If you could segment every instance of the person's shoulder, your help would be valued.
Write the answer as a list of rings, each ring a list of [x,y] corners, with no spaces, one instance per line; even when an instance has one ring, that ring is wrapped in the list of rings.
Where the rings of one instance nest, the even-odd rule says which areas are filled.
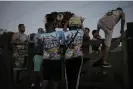
[[[15,37],[19,35],[19,32],[14,32],[13,35],[13,37]]]
[[[14,32],[15,34],[19,34],[19,32]]]
[[[56,31],[63,31],[63,28],[55,28]]]

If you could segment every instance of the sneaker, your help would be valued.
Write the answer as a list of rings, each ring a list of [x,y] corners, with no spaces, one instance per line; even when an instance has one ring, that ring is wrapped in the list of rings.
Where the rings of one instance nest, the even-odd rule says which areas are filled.
[[[102,66],[106,68],[110,68],[112,66],[108,63],[103,63]]]
[[[96,67],[101,67],[103,63],[102,59],[101,59],[97,61],[91,66]]]
[[[33,82],[31,86],[32,88],[36,86],[35,85]]]

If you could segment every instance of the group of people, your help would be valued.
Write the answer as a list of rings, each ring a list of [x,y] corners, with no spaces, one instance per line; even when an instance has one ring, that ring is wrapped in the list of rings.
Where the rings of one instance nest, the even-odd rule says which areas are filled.
[[[47,28],[45,33],[41,27],[40,29],[39,27],[38,32],[34,38],[34,40],[35,48],[33,62],[34,60],[34,71],[37,73],[35,74],[39,77],[36,77],[36,81],[40,81],[39,82],[34,85],[38,88],[40,86],[40,82],[41,82],[41,87],[44,89],[46,89],[48,87],[49,83],[49,81],[52,82],[53,86],[53,89],[58,89],[62,75],[62,61],[60,60],[62,56],[62,48],[61,50],[62,45],[66,47],[67,47],[67,49],[65,53],[65,67],[64,69],[66,77],[65,78],[67,82],[66,83],[68,87],[68,89],[78,89],[80,76],[81,71],[83,62],[83,56],[89,54],[89,43],[86,42],[89,42],[90,38],[89,34],[90,30],[89,28],[84,28],[83,23],[83,19],[81,20],[82,24],[81,28],[71,29],[67,30],[67,21],[66,24],[65,23],[64,28],[59,28],[61,27],[57,26],[57,30],[50,30],[50,32]],[[113,30],[115,25],[121,20],[121,29],[120,33],[122,34],[124,32],[125,16],[124,12],[123,12],[122,8],[117,8],[116,10],[112,10],[105,14],[99,21],[97,25],[97,30],[93,30],[92,32],[93,38],[92,40],[97,40],[101,39],[100,35],[99,34],[100,29],[102,29],[104,31],[105,35],[105,40],[103,45],[103,49],[100,51],[103,52],[102,58],[93,64],[94,67],[100,65],[102,65],[104,67],[111,67],[111,65],[107,62],[108,54],[111,43]],[[15,33],[12,38],[13,41],[17,41],[17,40],[25,42],[28,41],[28,36],[25,35],[25,28],[24,24],[19,24],[18,29],[19,27],[19,32]],[[96,50],[102,45],[95,45],[95,46],[91,48],[95,51],[99,51],[100,50]],[[74,39],[71,45],[68,43],[70,43],[72,39]],[[64,29],[62,30],[59,29]]]

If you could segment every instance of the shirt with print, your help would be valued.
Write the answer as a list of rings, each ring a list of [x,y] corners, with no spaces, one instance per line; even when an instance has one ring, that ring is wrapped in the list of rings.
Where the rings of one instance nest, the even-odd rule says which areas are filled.
[[[114,26],[118,23],[121,18],[121,15],[124,13],[120,10],[112,10],[110,11],[103,16],[100,20],[100,22],[110,29],[113,30]]]
[[[41,38],[43,43],[43,59],[55,60],[59,60],[61,55],[60,52],[60,47],[61,43],[59,42],[64,42],[65,38],[63,34],[64,34],[63,31],[56,31],[58,32],[54,31],[56,32],[48,33],[41,34]]]
[[[74,40],[70,46],[71,47],[68,47],[67,51],[66,49],[65,58],[68,59],[75,57],[82,56],[83,56],[82,49],[81,49],[83,38],[83,34],[84,34],[82,29],[80,29],[79,28],[78,33]],[[77,32],[77,30],[73,30],[65,32],[65,40],[67,41],[65,41],[67,45],[69,44]]]

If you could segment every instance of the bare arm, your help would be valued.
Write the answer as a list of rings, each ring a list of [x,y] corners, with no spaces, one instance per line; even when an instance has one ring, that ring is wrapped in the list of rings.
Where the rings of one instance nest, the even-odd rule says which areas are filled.
[[[99,35],[100,30],[99,26],[97,26],[97,32]]]
[[[120,33],[122,34],[124,32],[125,20],[125,13],[123,11],[121,21],[121,29]]]
[[[63,29],[66,30],[67,30],[68,21],[66,21],[66,23],[64,25]]]
[[[14,35],[13,33],[12,40],[12,41],[16,41],[17,39],[16,32]]]
[[[81,27],[83,30],[85,29],[83,25],[83,24],[82,22]]]
[[[81,19],[81,28],[84,30],[85,29],[83,25],[83,23],[84,19],[82,17]]]

